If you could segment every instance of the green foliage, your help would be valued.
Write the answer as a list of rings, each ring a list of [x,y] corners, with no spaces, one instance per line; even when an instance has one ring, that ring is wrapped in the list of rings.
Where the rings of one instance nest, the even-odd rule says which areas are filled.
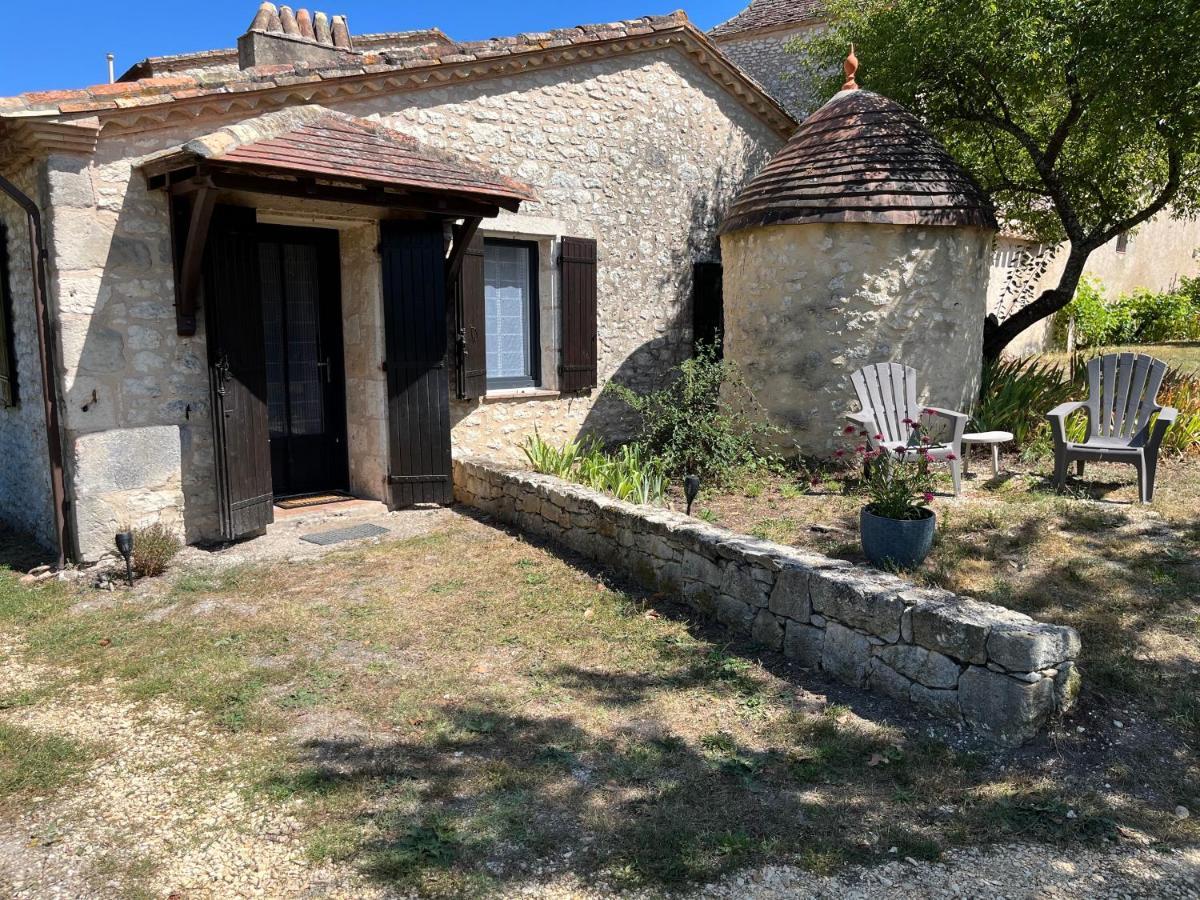
[[[622,445],[611,453],[606,453],[595,440],[573,441],[561,448],[550,446],[535,429],[534,434],[527,437],[522,448],[534,471],[582,483],[594,489],[611,493],[619,499],[642,504],[658,502],[665,493],[667,482],[662,461],[649,455],[639,444]]]
[[[169,564],[182,547],[181,541],[172,529],[160,522],[149,526],[135,529],[133,533],[133,567],[141,575],[147,577],[157,576],[165,572]]]
[[[1070,320],[1074,318],[1076,347],[1086,348],[1200,339],[1200,288],[1196,280],[1186,279],[1178,290],[1167,292],[1155,292],[1139,289],[1110,301],[1104,297],[1102,286],[1094,279],[1083,279],[1070,303],[1059,312],[1055,325],[1055,340],[1064,346]]]
[[[973,423],[980,431],[999,430],[1012,432],[1016,448],[1023,448],[1036,440],[1046,428],[1046,413],[1054,407],[1075,397],[1077,385],[1067,372],[1053,363],[1040,361],[1036,358],[1002,359],[984,363],[979,401]]]
[[[1083,238],[1099,237],[1124,225],[1173,186],[1172,169],[1178,174],[1178,191],[1168,198],[1176,215],[1190,214],[1200,202],[1200,58],[1193,43],[1200,30],[1200,7],[1189,0],[1088,0],[829,0],[830,30],[810,42],[797,41],[795,48],[814,75],[814,102],[825,102],[841,82],[840,65],[849,42],[855,42],[862,65],[860,83],[912,109],[973,174],[996,201],[1001,217],[1047,243],[1058,243],[1075,231]]]
[[[774,455],[759,448],[778,430],[765,422],[765,416],[733,363],[719,358],[717,345],[699,345],[695,356],[676,367],[677,376],[668,387],[647,393],[640,393],[611,381],[605,389],[628,405],[640,418],[639,444],[652,456],[662,461],[666,474],[676,478],[692,473],[725,485],[746,472],[774,467],[779,462]]]
[[[1175,368],[1168,372],[1159,394],[1160,403],[1178,409],[1178,416],[1173,426],[1164,433],[1162,451],[1180,454],[1200,451],[1200,373],[1184,373]]]

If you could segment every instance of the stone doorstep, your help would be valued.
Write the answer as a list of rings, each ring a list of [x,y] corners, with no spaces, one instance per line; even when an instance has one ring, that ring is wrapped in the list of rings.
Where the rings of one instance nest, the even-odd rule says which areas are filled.
[[[1036,622],[1028,616],[938,589],[919,588],[889,574],[735,533],[668,511],[648,511],[582,487],[477,458],[455,457],[455,479],[480,488],[458,493],[531,531],[548,535],[593,558],[620,565],[649,587],[677,589],[694,609],[811,668],[819,668],[853,686],[863,687],[945,718],[965,721],[1008,743],[1026,740],[1058,709],[1067,708],[1078,691],[1079,675],[1074,663],[1081,649],[1078,634],[1068,627]]]

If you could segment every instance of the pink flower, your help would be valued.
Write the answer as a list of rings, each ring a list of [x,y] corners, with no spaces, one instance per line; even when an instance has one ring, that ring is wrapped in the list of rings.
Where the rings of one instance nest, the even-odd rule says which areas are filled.
[[[935,457],[931,453],[926,453],[924,457],[925,461],[931,463],[936,461]]]
[[[856,452],[863,454],[867,452],[867,447],[860,445],[856,448]]]
[[[869,434],[866,430],[860,430],[859,433],[860,436],[865,437]]]
[[[911,426],[917,424],[914,420],[910,418],[905,418],[901,421],[905,424]]]
[[[895,453],[899,456],[903,456],[906,452],[906,448],[902,446],[893,448]]]
[[[836,449],[833,455],[838,458],[842,458],[845,454],[845,450],[841,449]]]
[[[818,476],[813,476],[810,480],[810,486],[814,489],[821,487],[821,480]]]
[[[929,416],[933,416],[937,414],[935,410],[931,408],[923,408],[923,414]]]
[[[849,435],[854,433],[856,429],[854,425],[846,425],[843,430],[843,434]]]
[[[932,503],[935,498],[934,494],[931,492],[926,492],[923,494],[923,498],[926,503]]]
[[[931,444],[931,438],[927,435],[922,434],[921,439],[922,444]]]
[[[946,459],[952,461],[958,459],[957,455],[951,452],[952,453],[947,454]]]
[[[874,437],[875,440],[880,441],[884,440],[885,439],[883,434],[881,433],[877,433]]]

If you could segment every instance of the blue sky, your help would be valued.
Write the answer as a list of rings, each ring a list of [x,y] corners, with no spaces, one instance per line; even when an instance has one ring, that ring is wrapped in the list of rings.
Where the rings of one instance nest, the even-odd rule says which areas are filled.
[[[28,91],[82,86],[106,81],[106,52],[115,53],[117,75],[144,57],[232,46],[253,18],[259,0],[201,0],[183,3],[172,0],[32,0],[1,0],[0,7],[6,27],[0,29],[0,97]],[[517,3],[489,0],[461,0],[441,3],[385,2],[378,0],[339,0],[335,2],[295,3],[291,5],[347,14],[352,34],[438,26],[455,38],[467,40],[665,13],[677,7],[667,0],[523,0]],[[705,30],[737,13],[749,0],[695,0],[685,7],[694,22]]]

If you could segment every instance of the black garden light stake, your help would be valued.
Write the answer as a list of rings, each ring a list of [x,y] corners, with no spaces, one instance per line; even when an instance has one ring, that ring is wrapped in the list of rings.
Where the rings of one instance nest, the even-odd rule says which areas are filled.
[[[694,475],[689,475],[684,477],[684,491],[687,504],[686,511],[687,515],[691,516],[692,505],[700,490],[700,480],[698,476]]]
[[[116,547],[118,551],[125,560],[127,572],[127,580],[129,585],[133,586],[133,579],[132,558],[134,538],[132,530],[126,530],[117,533],[115,537]]]

